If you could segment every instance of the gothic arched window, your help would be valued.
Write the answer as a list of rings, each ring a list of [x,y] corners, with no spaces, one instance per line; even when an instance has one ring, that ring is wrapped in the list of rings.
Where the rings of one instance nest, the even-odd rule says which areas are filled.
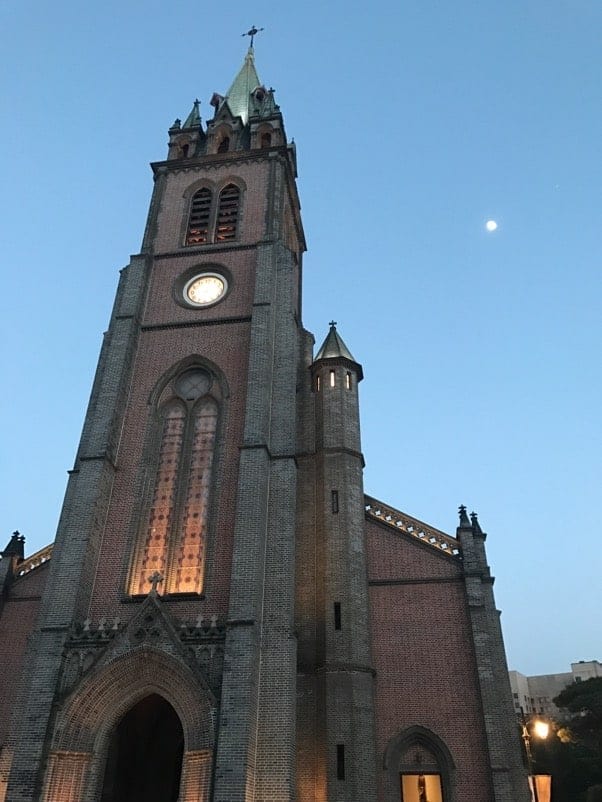
[[[220,242],[233,240],[236,238],[239,207],[240,190],[235,184],[229,184],[221,190],[219,197],[216,222],[215,235],[215,241]]]
[[[230,139],[228,136],[224,136],[221,140],[217,149],[217,152],[220,153],[228,152],[230,147]]]
[[[186,239],[186,245],[206,244],[209,240],[209,227],[211,210],[212,194],[210,189],[203,187],[194,194],[191,202],[189,216]]]
[[[162,575],[161,593],[198,593],[202,592],[211,481],[218,413],[217,401],[209,394],[212,382],[210,373],[202,368],[193,368],[184,372],[172,383],[171,390],[175,391],[159,408],[160,430],[156,452],[154,476],[151,477],[152,489],[132,568],[129,591],[133,595],[147,594],[152,586],[148,578],[157,571]]]

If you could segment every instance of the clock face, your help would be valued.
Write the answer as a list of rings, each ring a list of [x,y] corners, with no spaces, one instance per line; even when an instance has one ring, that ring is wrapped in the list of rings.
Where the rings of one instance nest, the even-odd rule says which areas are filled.
[[[224,277],[213,273],[204,273],[196,276],[186,283],[184,290],[184,297],[187,302],[196,306],[206,306],[215,303],[225,294],[227,287],[226,281]]]

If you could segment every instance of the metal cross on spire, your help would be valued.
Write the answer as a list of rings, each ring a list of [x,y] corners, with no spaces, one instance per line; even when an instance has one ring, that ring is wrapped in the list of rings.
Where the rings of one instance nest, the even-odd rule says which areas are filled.
[[[256,26],[252,26],[248,32],[242,34],[242,36],[249,36],[251,40],[250,42],[250,46],[252,49],[254,41],[254,37],[260,32],[264,30],[264,28],[257,28]]]

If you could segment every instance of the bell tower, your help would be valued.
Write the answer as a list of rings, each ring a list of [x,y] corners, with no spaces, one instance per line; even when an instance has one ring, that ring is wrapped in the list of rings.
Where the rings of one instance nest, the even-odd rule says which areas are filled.
[[[152,164],[154,187],[141,251],[122,271],[111,320],[104,341],[74,468],[71,472],[38,627],[30,642],[6,799],[10,802],[101,800],[118,781],[103,768],[124,758],[113,755],[125,715],[144,716],[165,704],[182,725],[184,748],[179,799],[222,802],[256,799],[289,800],[294,796],[294,747],[296,648],[293,625],[296,482],[296,392],[301,336],[300,287],[304,240],[297,189],[294,146],[287,144],[283,118],[273,94],[258,78],[252,46],[226,95],[212,95],[213,117],[204,125],[198,99],[183,124],[177,119],[170,129],[167,160]]]

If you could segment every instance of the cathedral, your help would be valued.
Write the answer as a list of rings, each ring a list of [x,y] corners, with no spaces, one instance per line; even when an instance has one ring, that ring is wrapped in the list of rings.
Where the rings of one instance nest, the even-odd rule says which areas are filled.
[[[185,120],[171,125],[166,159],[152,164],[154,184],[141,250],[121,273],[54,544],[26,558],[23,538],[15,532],[0,557],[0,802],[527,802],[530,798],[483,533],[476,516],[461,506],[456,532],[449,535],[364,493],[358,388],[364,371],[333,322],[316,343],[302,323],[301,286],[305,242],[296,183],[296,156],[273,93],[258,78],[252,44],[228,92],[211,96],[212,118],[203,122],[197,100]]]

